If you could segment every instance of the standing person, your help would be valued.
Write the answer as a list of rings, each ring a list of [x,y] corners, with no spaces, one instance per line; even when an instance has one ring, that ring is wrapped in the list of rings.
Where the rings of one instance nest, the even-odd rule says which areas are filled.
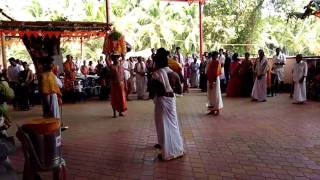
[[[308,66],[306,62],[302,61],[303,57],[302,54],[298,54],[296,57],[296,63],[294,64],[293,71],[294,90],[293,96],[294,104],[303,104],[306,100],[306,79],[308,72]]]
[[[64,77],[64,90],[66,94],[66,97],[70,97],[73,102],[74,100],[74,82],[76,79],[76,68],[75,64],[72,59],[72,57],[71,55],[67,55],[66,58],[67,59],[65,63],[63,64],[65,76]]]
[[[230,66],[230,72],[231,78],[227,86],[227,96],[232,97],[239,97],[241,94],[241,87],[240,70],[240,60],[238,57],[238,53],[234,53],[232,57],[232,61],[233,61]]]
[[[62,87],[62,83],[52,71],[53,66],[52,61],[53,63],[53,59],[49,57],[47,57],[42,59],[42,72],[39,77],[39,89],[42,96],[42,100],[43,116],[49,118],[51,117],[56,118],[60,118],[59,103],[61,106],[62,100],[61,101],[62,95],[59,89]]]
[[[95,73],[93,63],[92,61],[89,61],[88,68],[88,74],[91,75],[95,75]]]
[[[254,84],[252,91],[252,101],[254,101],[265,102],[267,97],[267,72],[269,68],[268,62],[267,58],[266,58],[263,50],[259,50],[258,52],[259,56],[256,62],[254,70],[256,76]]]
[[[240,66],[240,72],[239,70],[240,76],[240,78],[242,83],[241,96],[246,97],[250,97],[252,90],[254,81],[253,83],[253,65],[250,59],[250,55],[247,51],[245,54],[245,58],[242,62]]]
[[[200,68],[198,63],[197,62],[197,58],[194,54],[193,56],[193,62],[192,62],[190,67],[191,69],[191,75],[190,80],[191,88],[198,88],[199,84],[199,68]]]
[[[177,60],[176,58],[177,62],[181,64],[181,66],[184,66],[184,58],[181,52],[180,53],[181,48],[180,47],[176,47],[175,58],[176,56]]]
[[[153,74],[151,86],[151,95],[154,99],[155,109],[155,122],[158,140],[158,144],[154,146],[161,149],[161,154],[157,155],[160,160],[170,160],[182,157],[184,153],[183,141],[180,133],[179,124],[178,118],[176,110],[176,102],[175,93],[181,94],[182,89],[180,79],[179,81],[179,76],[168,67],[168,53],[164,48],[160,48],[157,52],[155,59],[156,70]]]
[[[21,69],[14,58],[12,56],[10,59],[9,57],[10,66],[8,68],[7,72],[7,76],[9,83],[10,86],[16,94],[20,94],[18,93],[19,89],[19,74],[21,70]],[[13,98],[12,102],[14,109],[17,109],[18,103],[16,98]]]
[[[33,81],[34,80],[32,71],[29,68],[29,66],[27,62],[24,62],[22,63],[24,70],[20,72],[19,77],[20,75],[21,93],[21,109],[26,111],[29,110],[30,106],[31,98],[32,94],[31,89]]]
[[[111,75],[111,105],[113,109],[113,117],[115,118],[117,117],[116,112],[118,112],[120,116],[124,116],[123,111],[124,113],[127,109],[126,102],[125,82],[124,73],[124,69],[122,65],[121,65],[119,61],[120,55],[116,54],[112,54],[111,57],[112,64],[108,59],[107,62],[107,66],[109,67]]]
[[[131,82],[130,84],[131,71],[132,67],[131,69],[131,64],[129,60],[127,59],[128,60],[124,60],[124,63],[123,61],[122,65],[124,69],[124,74],[126,85],[126,97],[128,101],[129,99],[129,95],[131,91]]]
[[[147,75],[147,91],[150,92],[150,83],[152,76],[152,74],[154,70],[154,65],[153,60],[154,56],[153,55],[151,59],[151,57],[149,58],[148,59],[146,63]]]
[[[231,61],[232,61],[228,50],[226,50],[225,55],[225,62],[224,67],[225,77],[226,83],[226,87],[228,87],[228,83],[231,77],[230,76],[230,72],[231,74],[230,69]]]
[[[133,57],[130,57],[129,60],[130,65],[129,65],[131,69],[130,70],[130,83],[129,81],[130,87],[130,92],[129,92],[126,94],[136,93],[136,73],[134,71],[135,66],[136,62],[135,64],[134,59]]]
[[[208,64],[207,69],[207,76],[208,80],[207,87],[208,87],[207,94],[208,102],[207,106],[209,111],[208,114],[219,115],[220,111],[223,107],[222,94],[221,96],[220,81],[221,69],[221,65],[218,60],[219,53],[215,51],[211,54],[211,58],[212,58]]]
[[[135,65],[134,72],[136,73],[136,77],[137,95],[139,100],[141,100],[145,97],[144,96],[146,89],[145,87],[146,83],[146,66],[144,62],[142,57],[138,57],[138,61]]]
[[[206,68],[209,57],[208,56],[208,52],[205,52],[204,55],[204,57],[200,64],[199,70],[200,72],[200,88],[202,92],[206,92],[207,90],[207,79]]]
[[[86,62],[84,59],[83,64],[80,68],[81,73],[85,76],[87,76],[89,72],[88,67],[86,64]]]
[[[184,71],[183,75],[184,79],[183,88],[183,93],[189,93],[189,81],[191,74],[191,67],[188,61],[188,59],[186,59],[184,65],[183,69]]]
[[[276,94],[279,91],[277,90],[282,90],[284,82],[284,69],[286,61],[286,58],[284,54],[282,53],[280,48],[276,48],[276,55],[273,56],[273,64],[272,69],[274,73],[275,77],[275,79],[273,83],[274,89]],[[279,85],[280,83],[280,87]]]
[[[99,96],[100,100],[107,100],[109,97],[111,86],[111,72],[108,66],[104,66],[101,71],[99,78],[99,83],[101,86],[100,92]]]
[[[103,56],[100,56],[100,60],[99,58],[98,63],[96,66],[94,70],[94,74],[96,74],[98,76],[102,75],[101,74],[101,72],[104,66],[102,60],[103,62]]]
[[[224,55],[224,51],[223,49],[219,49],[219,53],[218,60],[221,66],[220,84],[221,90],[224,93],[226,89],[226,79],[224,65],[225,67],[225,59],[226,59]]]

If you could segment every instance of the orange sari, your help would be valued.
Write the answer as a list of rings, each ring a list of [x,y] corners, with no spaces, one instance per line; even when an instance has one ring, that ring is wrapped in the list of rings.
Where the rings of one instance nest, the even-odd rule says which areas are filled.
[[[64,87],[66,91],[72,91],[74,87],[73,81],[74,82],[76,80],[75,65],[72,61],[67,61],[63,64],[64,68],[65,75],[64,80]]]
[[[122,65],[118,65],[116,66],[111,66],[111,72],[112,76],[111,83],[111,104],[113,109],[119,112],[123,112],[127,110],[126,99],[126,94],[124,76],[124,69]]]

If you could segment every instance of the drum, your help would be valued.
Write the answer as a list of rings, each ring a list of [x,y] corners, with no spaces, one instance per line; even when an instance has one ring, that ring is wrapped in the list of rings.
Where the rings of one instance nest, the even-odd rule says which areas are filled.
[[[46,119],[40,118],[42,119],[34,119],[25,123],[22,127],[23,130],[29,137],[36,153],[42,166],[47,168],[56,167],[60,163],[62,158],[61,155],[61,138],[60,123],[60,119],[50,118]]]

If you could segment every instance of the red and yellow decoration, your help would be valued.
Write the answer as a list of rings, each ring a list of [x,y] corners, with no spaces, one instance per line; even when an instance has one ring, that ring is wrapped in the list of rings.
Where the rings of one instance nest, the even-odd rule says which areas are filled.
[[[113,30],[108,34],[106,35],[104,44],[103,51],[104,54],[108,54],[115,53],[125,55],[127,51],[126,46],[126,44],[124,36],[119,32],[115,30]]]

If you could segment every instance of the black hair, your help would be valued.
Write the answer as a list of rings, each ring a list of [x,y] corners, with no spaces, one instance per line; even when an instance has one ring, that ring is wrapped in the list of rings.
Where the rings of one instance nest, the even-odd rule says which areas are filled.
[[[239,61],[238,57],[238,53],[234,53],[232,57],[232,60],[237,61]]]
[[[15,58],[11,57],[8,59],[10,61],[8,62],[15,61]]]
[[[303,55],[301,54],[297,54],[296,57],[297,60],[298,58],[301,59],[303,58]]]
[[[168,65],[168,52],[167,50],[163,48],[159,48],[157,51],[156,55],[155,56],[155,64],[157,69],[164,68],[162,67],[167,67]]]
[[[210,57],[219,56],[219,52],[218,51],[214,51],[210,53]]]
[[[49,56],[47,57],[42,57],[39,62],[42,64],[43,70],[45,72],[51,71],[52,69],[52,65],[54,60],[50,57]]]
[[[250,56],[250,54],[251,53],[247,52],[246,51],[245,56]]]

